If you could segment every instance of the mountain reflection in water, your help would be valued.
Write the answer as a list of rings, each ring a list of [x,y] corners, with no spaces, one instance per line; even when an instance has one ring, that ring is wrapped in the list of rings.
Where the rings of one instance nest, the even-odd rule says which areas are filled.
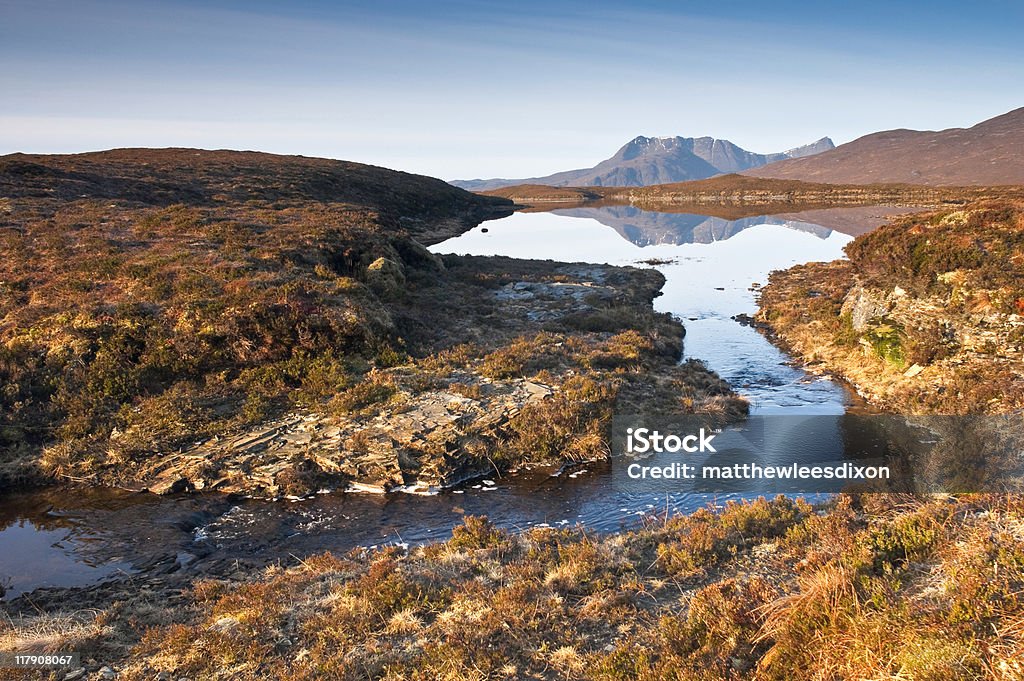
[[[820,209],[790,213],[755,216],[731,220],[714,216],[698,214],[650,211],[631,206],[607,206],[595,207],[584,206],[551,210],[552,214],[575,218],[592,219],[615,230],[621,236],[636,245],[643,247],[660,244],[707,244],[728,239],[749,228],[762,225],[776,225],[803,232],[825,239],[834,231],[854,236],[867,232],[886,222],[888,217],[922,210],[916,207],[866,206]]]

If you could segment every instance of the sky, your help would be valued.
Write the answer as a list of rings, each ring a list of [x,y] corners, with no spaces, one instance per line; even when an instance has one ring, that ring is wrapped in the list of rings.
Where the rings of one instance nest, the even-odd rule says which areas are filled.
[[[499,3],[468,0],[327,2],[100,0],[0,0],[0,152],[67,153],[128,146],[250,149],[364,162],[444,178],[523,177],[594,165],[635,136],[715,136],[760,153],[780,151],[830,135],[837,145],[873,131],[896,128],[935,129],[967,126],[1024,105],[1024,4],[1017,0],[902,2],[681,1],[577,2],[523,0]]]

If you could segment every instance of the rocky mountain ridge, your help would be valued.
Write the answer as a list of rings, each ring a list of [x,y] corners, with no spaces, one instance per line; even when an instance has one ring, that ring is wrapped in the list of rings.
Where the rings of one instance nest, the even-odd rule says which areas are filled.
[[[654,137],[638,136],[624,145],[611,157],[591,168],[566,171],[542,177],[520,179],[456,180],[451,182],[454,186],[474,191],[482,191],[522,184],[533,184],[553,186],[642,186],[703,179],[726,173],[734,173],[782,160],[800,158],[820,153],[834,148],[832,141],[826,137],[809,144],[778,153],[762,154],[748,151],[729,141],[710,137]]]

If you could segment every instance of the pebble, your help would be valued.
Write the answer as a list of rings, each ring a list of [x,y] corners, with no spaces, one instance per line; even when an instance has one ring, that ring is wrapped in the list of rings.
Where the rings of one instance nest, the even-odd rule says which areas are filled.
[[[80,667],[67,673],[64,677],[64,681],[75,681],[79,679],[83,678],[86,672],[85,669]]]
[[[117,674],[113,669],[108,666],[104,666],[98,671],[100,679],[106,679],[111,680],[116,678]]]

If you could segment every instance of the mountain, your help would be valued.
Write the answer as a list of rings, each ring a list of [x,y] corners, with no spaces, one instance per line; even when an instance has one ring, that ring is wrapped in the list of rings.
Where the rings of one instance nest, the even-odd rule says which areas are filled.
[[[482,191],[522,184],[557,186],[642,186],[702,179],[725,173],[734,173],[782,160],[800,158],[820,153],[834,148],[832,141],[827,137],[810,144],[783,152],[771,154],[759,154],[745,150],[729,141],[706,137],[693,138],[679,137],[650,137],[638,136],[623,146],[610,158],[591,168],[566,171],[542,177],[519,179],[455,180],[450,184],[474,191]]]
[[[983,185],[1024,184],[1024,108],[1020,108],[968,128],[954,128],[941,131],[918,131],[903,129],[873,133],[813,157],[782,161],[743,172],[751,176],[819,182],[859,184],[876,183],[906,183],[936,185]]]

